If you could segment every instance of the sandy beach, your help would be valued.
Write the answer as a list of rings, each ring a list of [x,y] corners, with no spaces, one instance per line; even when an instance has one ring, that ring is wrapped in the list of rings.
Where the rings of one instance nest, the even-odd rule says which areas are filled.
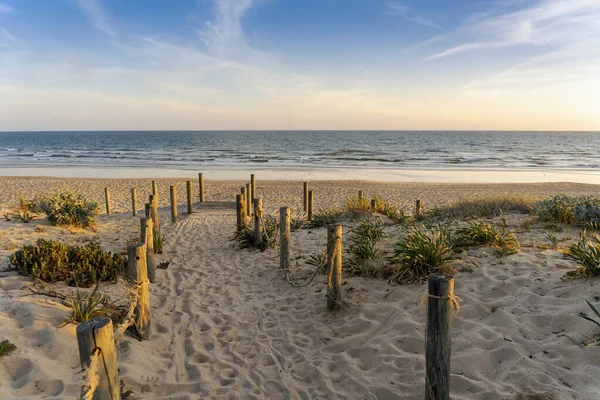
[[[426,284],[391,285],[375,278],[344,277],[343,293],[348,305],[341,312],[327,312],[325,295],[326,277],[321,274],[305,288],[292,287],[279,273],[278,249],[256,250],[233,248],[231,239],[235,230],[235,195],[246,181],[217,181],[206,178],[206,202],[174,224],[169,221],[169,185],[176,185],[181,205],[185,198],[185,179],[158,178],[159,200],[165,249],[156,261],[170,261],[167,269],[157,271],[157,281],[149,287],[153,330],[152,340],[140,341],[126,336],[119,346],[119,377],[128,399],[421,399],[424,395],[425,359],[424,355],[425,309],[423,300]],[[524,214],[506,214],[507,226],[515,232],[521,244],[518,254],[497,258],[490,247],[468,249],[455,264],[455,293],[463,300],[452,326],[451,397],[455,399],[568,399],[591,400],[600,398],[600,346],[586,346],[594,332],[593,325],[575,315],[588,310],[583,299],[599,299],[598,279],[563,280],[564,273],[577,265],[563,257],[562,251],[579,236],[582,229],[561,225],[559,249],[548,249],[545,225]],[[27,224],[0,219],[0,340],[9,339],[18,350],[0,359],[0,399],[78,398],[82,381],[74,324],[58,327],[71,313],[61,300],[32,294],[33,280],[10,270],[8,258],[18,247],[44,237],[74,244],[96,239],[104,249],[123,253],[139,236],[139,218],[131,215],[130,189],[136,187],[140,209],[151,190],[151,179],[99,179],[32,177],[0,177],[0,213],[17,206],[21,197],[28,200],[70,189],[104,205],[104,188],[110,188],[113,214],[100,214],[95,229],[73,229],[51,226],[43,215]],[[380,196],[410,214],[417,198],[429,209],[463,200],[508,195],[539,199],[559,193],[600,196],[600,185],[567,183],[469,184],[417,183],[388,183],[361,181],[310,181],[310,186],[315,192],[315,209],[340,207],[361,189],[366,197]],[[275,215],[283,205],[299,210],[303,201],[301,181],[261,181],[258,174],[257,193],[263,200],[266,212]],[[324,250],[327,235],[324,228],[293,231],[291,239],[292,271],[298,278],[314,270],[303,262],[311,255]],[[123,295],[120,284],[102,283],[101,290],[115,297]],[[384,245],[389,248],[401,232],[393,226]],[[75,291],[62,283],[50,287],[65,294]],[[344,236],[357,223],[344,220]],[[198,192],[197,181],[193,179],[194,199]]]

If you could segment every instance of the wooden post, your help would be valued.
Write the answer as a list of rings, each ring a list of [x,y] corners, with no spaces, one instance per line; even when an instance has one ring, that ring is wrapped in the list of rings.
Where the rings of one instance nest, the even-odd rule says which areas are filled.
[[[203,173],[199,173],[199,198],[201,203],[203,203],[205,198],[204,185],[204,178]]]
[[[374,210],[376,205],[376,200],[374,199],[372,199],[370,205],[371,203],[371,209]]]
[[[192,207],[193,209],[192,194],[192,183],[191,181],[187,181],[186,184],[187,196],[187,200],[188,214],[190,214],[193,212]]]
[[[171,211],[172,223],[176,223],[177,221],[177,201],[176,190],[175,186],[170,186],[170,191]]]
[[[241,194],[237,194],[236,197],[236,214],[237,228],[239,229],[243,226],[245,225],[245,211],[243,201],[243,197]]]
[[[290,229],[291,222],[291,215],[289,207],[281,207],[280,210],[280,268],[284,269],[288,266],[289,262],[289,252],[291,233],[291,227]]]
[[[151,217],[153,221],[154,228],[153,231],[155,235],[160,232],[159,216],[158,209],[157,199],[155,195],[150,195],[149,198],[150,205],[151,211]]]
[[[152,180],[152,193],[156,198],[158,194],[157,184],[156,180]]]
[[[305,213],[308,212],[308,182],[303,182],[303,208]]]
[[[136,188],[132,188],[131,190],[132,204],[132,214],[134,217],[136,216],[138,212],[137,207],[137,199]]]
[[[110,318],[102,317],[89,320],[79,324],[76,329],[76,334],[80,358],[80,362],[82,369],[86,370],[90,368],[90,364],[93,356],[98,357],[96,370],[99,378],[99,380],[92,399],[97,400],[111,399],[120,400],[120,383],[118,378],[117,357],[113,328],[113,324]]]
[[[105,188],[105,196],[106,208],[106,212],[107,214],[111,214],[110,199],[110,195],[109,188]]]
[[[257,245],[263,241],[263,218],[262,212],[263,214],[263,209],[262,198],[255,198],[254,201],[254,210],[255,232],[255,244]]]
[[[251,199],[257,198],[256,197],[256,183],[255,174],[251,174]]]
[[[308,208],[307,217],[308,221],[312,221],[313,220],[314,206],[314,191],[312,190],[311,189],[308,193]]]
[[[449,400],[449,394],[451,346],[451,328],[453,305],[451,300],[454,290],[454,280],[452,276],[447,275],[431,274],[428,279],[428,301],[426,335],[426,399],[437,400]]]
[[[421,215],[422,209],[421,200],[416,200],[415,205],[415,217],[419,218]]]
[[[154,257],[154,248],[153,225],[151,219],[145,218],[140,218],[141,226],[141,233],[140,238],[142,243],[146,245],[146,256],[147,274],[149,279],[151,283],[155,283],[155,271],[156,269]]]
[[[245,190],[246,194],[246,204],[248,205],[246,208],[248,218],[249,217],[251,217],[253,212],[252,205],[254,201],[254,199],[251,195],[251,186],[249,182],[246,186]]]
[[[145,203],[145,208],[144,206],[145,213],[145,217],[150,220],[151,220],[151,204],[149,203]]]
[[[363,192],[364,191],[360,190],[358,192],[358,198],[360,202],[363,198]]]
[[[138,299],[136,307],[134,311],[134,321],[137,331],[141,338],[148,339],[151,333],[150,308],[146,254],[146,244],[128,245],[128,259],[127,274],[129,281],[138,286]]]
[[[342,302],[342,292],[341,288],[342,278],[342,225],[330,225],[328,228],[328,255],[327,262],[329,267],[328,270],[327,295],[327,306],[328,310],[333,310],[341,308]]]

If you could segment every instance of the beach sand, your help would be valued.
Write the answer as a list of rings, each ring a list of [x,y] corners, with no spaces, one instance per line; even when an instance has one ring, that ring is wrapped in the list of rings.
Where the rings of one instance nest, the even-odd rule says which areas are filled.
[[[373,278],[344,277],[345,310],[326,312],[325,276],[319,275],[309,286],[298,288],[281,278],[277,248],[263,251],[233,248],[230,240],[235,229],[234,199],[244,181],[206,181],[206,202],[190,216],[182,215],[179,222],[172,225],[167,207],[160,213],[166,251],[156,261],[171,261],[167,270],[157,270],[157,282],[150,286],[153,333],[151,340],[139,341],[126,335],[119,345],[119,378],[130,399],[193,399],[202,398],[251,399],[423,399],[424,391],[425,284],[394,286]],[[452,330],[451,397],[455,399],[600,399],[600,346],[587,346],[595,326],[575,315],[588,309],[583,299],[598,300],[600,287],[598,279],[562,281],[565,272],[577,266],[560,252],[579,235],[580,229],[563,226],[559,251],[542,248],[547,230],[527,215],[506,215],[507,226],[516,231],[522,247],[518,254],[498,259],[490,248],[469,249],[455,265],[455,292],[462,300],[460,310],[454,317]],[[8,270],[8,257],[20,246],[44,238],[74,243],[98,240],[104,249],[121,252],[139,237],[139,219],[131,215],[130,188],[137,187],[140,209],[151,190],[150,179],[89,179],[1,177],[0,182],[0,213],[18,205],[20,196],[29,199],[69,189],[104,205],[104,187],[110,187],[114,215],[99,215],[94,231],[50,226],[45,217],[25,224],[0,220],[0,340],[9,339],[18,350],[0,359],[0,398],[78,398],[82,381],[74,325],[57,328],[71,312],[59,299],[31,294],[32,279]],[[417,198],[428,208],[465,199],[478,199],[501,194],[540,198],[559,193],[600,195],[600,186],[565,183],[539,184],[445,184],[320,181],[309,184],[315,191],[316,209],[341,206],[345,199],[363,190],[366,197],[377,195],[411,213]],[[301,207],[302,182],[284,181],[259,181],[256,189],[269,213],[276,214],[281,206]],[[292,272],[299,278],[314,270],[303,261],[311,255],[324,250],[327,235],[324,228],[292,232]],[[159,203],[168,206],[170,185],[176,185],[180,204],[185,200],[185,180],[159,179]],[[112,296],[124,295],[122,285],[103,283],[101,289]],[[392,227],[384,245],[389,247],[400,232]],[[67,294],[75,290],[61,283],[50,287]],[[355,221],[343,222],[345,238]]]

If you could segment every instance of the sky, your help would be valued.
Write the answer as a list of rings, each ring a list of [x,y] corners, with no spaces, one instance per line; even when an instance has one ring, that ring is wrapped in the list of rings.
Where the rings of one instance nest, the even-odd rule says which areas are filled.
[[[600,0],[105,0],[0,0],[0,130],[225,130],[325,129],[363,130],[600,130]]]

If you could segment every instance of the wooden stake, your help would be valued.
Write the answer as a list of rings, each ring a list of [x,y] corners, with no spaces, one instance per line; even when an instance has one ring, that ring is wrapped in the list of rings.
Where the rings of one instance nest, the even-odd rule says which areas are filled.
[[[96,400],[113,399],[120,400],[120,383],[118,377],[117,356],[112,322],[110,318],[102,317],[92,319],[79,324],[76,329],[76,334],[80,358],[80,364],[83,370],[89,369],[92,358],[94,355],[98,357],[97,373],[99,378],[99,382],[92,398]]]
[[[191,180],[186,182],[187,200],[188,214],[192,214],[193,210],[192,193],[192,184]]]
[[[374,199],[372,199],[370,205],[371,203],[371,209],[374,210],[376,205],[376,200]]]
[[[137,305],[134,311],[134,316],[135,326],[140,337],[144,339],[149,339],[151,332],[150,308],[146,254],[147,250],[145,244],[128,245],[128,265],[127,274],[129,282],[138,286],[138,300]]]
[[[252,206],[254,199],[251,195],[251,185],[249,182],[246,186],[245,190],[246,194],[246,203],[249,207],[246,207],[247,215],[248,217],[252,217],[253,213]]]
[[[335,226],[331,225],[328,228],[328,257],[327,262],[329,267],[328,270],[327,297],[327,306],[328,310],[333,310],[341,308],[342,304],[342,292],[341,288],[342,278],[342,225],[337,225]]]
[[[281,207],[280,210],[280,268],[283,269],[287,267],[289,263],[289,252],[291,233],[291,215],[289,207]]]
[[[255,232],[255,244],[257,245],[263,241],[263,209],[262,198],[258,198],[254,199],[254,210]]]
[[[172,223],[176,223],[177,221],[177,199],[176,190],[175,186],[170,186],[170,191],[171,211]]]
[[[256,197],[256,183],[255,174],[251,174],[251,199],[257,198]]]
[[[363,199],[363,192],[364,191],[360,190],[358,192],[358,199],[361,200]]]
[[[146,244],[146,256],[147,274],[149,279],[151,283],[155,283],[155,269],[156,271],[154,256],[154,240],[152,219],[142,218],[140,219],[141,227],[141,243]]]
[[[241,194],[237,194],[236,197],[236,216],[237,228],[240,229],[243,225],[244,227],[245,217],[245,211],[243,201],[243,197]]]
[[[203,173],[199,173],[199,198],[201,203],[203,203],[205,199],[204,182],[204,178]]]
[[[149,198],[151,211],[151,219],[152,217],[154,227],[153,232],[155,235],[160,232],[160,228],[159,217],[157,200],[156,196],[150,194]]]
[[[107,214],[111,214],[110,199],[110,195],[109,188],[105,188],[105,196],[106,208],[106,212]]]
[[[415,205],[415,217],[419,218],[420,216],[421,218],[422,210],[421,200],[416,200]]]
[[[308,212],[308,182],[303,182],[303,209],[305,213]]]
[[[144,206],[145,213],[145,217],[150,220],[151,220],[151,204],[149,203],[145,203],[145,208]]]
[[[313,220],[314,206],[314,191],[312,190],[311,189],[308,193],[308,208],[307,217],[308,221],[312,221]]]
[[[132,204],[132,214],[134,217],[137,216],[138,211],[137,208],[137,199],[136,188],[132,188],[131,190]]]
[[[431,274],[428,279],[428,302],[426,336],[426,400],[449,400],[449,395],[451,344],[451,329],[453,305],[451,299],[454,292],[454,278],[448,275]]]
[[[152,183],[152,192],[157,202],[158,200],[158,194],[157,181],[153,180]]]

